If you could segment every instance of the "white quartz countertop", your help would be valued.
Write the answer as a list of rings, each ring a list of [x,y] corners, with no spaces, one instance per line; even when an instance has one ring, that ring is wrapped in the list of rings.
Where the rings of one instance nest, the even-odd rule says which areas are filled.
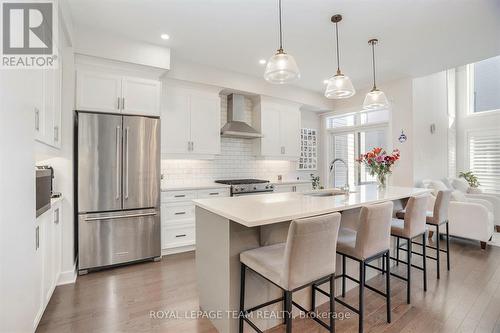
[[[161,187],[161,191],[165,191],[186,190],[207,189],[218,188],[227,188],[231,187],[229,185],[221,184],[213,182],[203,182],[181,183],[178,184],[174,183],[169,183],[167,182],[163,183],[162,181]]]
[[[353,193],[331,196],[312,196],[305,193],[279,193],[233,197],[202,199],[194,200],[195,205],[202,208],[248,227],[254,227],[311,216],[346,210],[360,207],[364,205],[401,199],[430,192],[428,189],[390,186],[383,190],[378,189],[377,185],[363,185],[352,189]],[[336,189],[318,190],[318,192],[339,191]]]

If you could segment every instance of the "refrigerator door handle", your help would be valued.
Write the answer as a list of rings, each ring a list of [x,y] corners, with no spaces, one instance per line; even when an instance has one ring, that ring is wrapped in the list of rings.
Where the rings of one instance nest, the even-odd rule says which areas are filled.
[[[120,200],[120,184],[121,182],[120,175],[120,132],[121,134],[120,127],[121,126],[117,126],[116,129],[116,200]]]
[[[125,192],[124,196],[127,200],[129,196],[129,127],[126,127],[125,130],[125,180]]]
[[[141,213],[137,214],[121,215],[112,216],[96,217],[92,217],[86,218],[83,220],[91,222],[90,221],[110,220],[115,219],[132,218],[148,216],[152,216],[157,215],[157,212],[152,212],[148,213]]]

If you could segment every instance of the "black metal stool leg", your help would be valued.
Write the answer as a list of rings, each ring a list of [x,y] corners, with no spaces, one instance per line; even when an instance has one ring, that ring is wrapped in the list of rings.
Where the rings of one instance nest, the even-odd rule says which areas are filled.
[[[244,322],[243,318],[244,312],[245,289],[245,280],[246,266],[243,264],[241,264],[240,281],[240,299],[239,328],[239,333],[243,333],[243,326]]]
[[[285,291],[285,315],[287,319],[286,320],[286,333],[292,333],[292,292],[290,291]]]
[[[410,304],[411,300],[411,270],[412,246],[412,242],[408,238],[407,243],[407,263],[408,261],[407,268],[407,304]]]
[[[364,298],[365,276],[365,263],[362,261],[360,261],[359,266],[359,302],[358,329],[359,333],[363,333],[364,327],[363,323],[364,317]]]
[[[446,244],[447,250],[446,248],[447,264],[447,269],[449,272],[450,268],[450,259],[449,242],[449,223],[447,220],[446,225]]]
[[[391,301],[390,280],[390,252],[388,251],[385,255],[385,264],[387,268],[386,277],[386,301],[387,321],[389,323],[391,323]]]
[[[427,248],[426,241],[427,236],[425,231],[424,234],[422,236],[422,247],[423,271],[423,283],[424,291],[427,291],[427,275],[426,266],[427,268],[426,261],[426,257],[427,259],[426,252],[426,246]]]
[[[330,333],[334,333],[335,331],[335,277],[333,274],[330,278],[330,300],[329,298],[330,304]]]
[[[437,275],[437,279],[440,279],[440,238],[439,225],[436,225],[436,234],[437,232],[436,241],[436,253]]]
[[[288,322],[287,310],[286,306],[287,306],[286,302],[287,298],[286,291],[283,291],[283,322],[286,326]],[[316,310],[315,309],[315,291],[313,287],[312,289],[312,311]]]
[[[346,258],[343,254],[342,256],[342,291],[342,297],[345,297],[346,281],[346,276],[345,278],[346,270]]]
[[[397,237],[397,241],[396,256],[397,259],[396,262],[397,267],[399,264],[399,255],[400,239],[401,238]]]

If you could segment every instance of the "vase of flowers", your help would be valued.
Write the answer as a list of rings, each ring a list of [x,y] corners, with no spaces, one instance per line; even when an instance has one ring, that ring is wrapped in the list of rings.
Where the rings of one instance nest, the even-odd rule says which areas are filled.
[[[387,154],[385,150],[379,147],[378,147],[366,153],[361,155],[356,161],[361,164],[362,164],[367,168],[370,175],[372,176],[376,176],[378,184],[380,188],[385,188],[387,185],[387,176],[392,173],[392,167],[395,163],[400,157],[400,151],[397,149],[393,150],[392,154]]]

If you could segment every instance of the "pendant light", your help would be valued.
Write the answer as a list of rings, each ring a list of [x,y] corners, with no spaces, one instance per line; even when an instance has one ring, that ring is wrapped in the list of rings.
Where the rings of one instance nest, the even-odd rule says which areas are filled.
[[[378,41],[377,39],[371,39],[367,42],[372,46],[372,54],[373,76],[373,87],[371,91],[365,97],[363,105],[363,109],[368,110],[378,110],[387,108],[389,105],[389,103],[384,92],[380,90],[376,87],[376,81],[375,58],[375,45],[377,45]]]
[[[276,53],[268,60],[264,75],[265,80],[271,83],[278,84],[283,84],[292,82],[300,78],[300,73],[297,65],[293,57],[285,52],[283,49],[282,15],[282,7],[281,0],[278,0],[279,22],[279,47]]]
[[[325,97],[332,99],[342,99],[351,97],[355,94],[355,90],[349,77],[343,74],[340,69],[340,58],[339,45],[338,22],[342,21],[342,16],[337,14],[331,17],[331,22],[335,23],[336,46],[337,68],[336,75],[327,80],[327,86],[325,92]]]

